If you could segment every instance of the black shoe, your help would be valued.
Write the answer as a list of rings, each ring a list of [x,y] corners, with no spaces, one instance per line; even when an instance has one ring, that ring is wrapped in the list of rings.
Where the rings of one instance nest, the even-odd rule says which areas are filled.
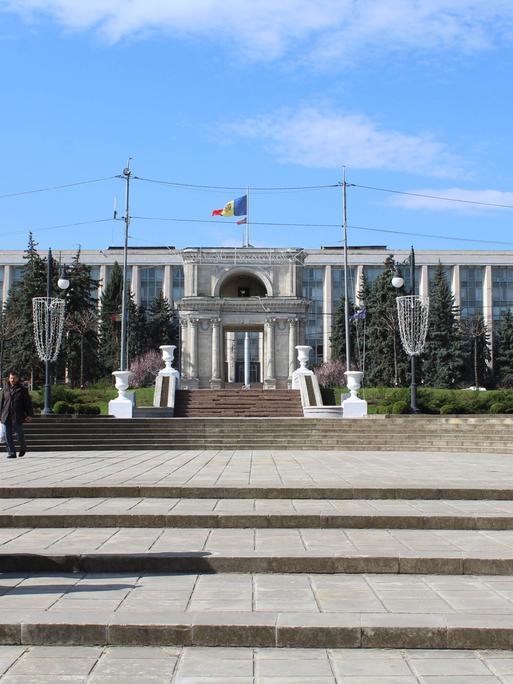
[[[6,457],[9,458],[16,458],[16,454],[14,453],[15,454],[10,454]]]
[[[20,450],[18,456],[18,457],[22,457],[26,454],[26,450]]]

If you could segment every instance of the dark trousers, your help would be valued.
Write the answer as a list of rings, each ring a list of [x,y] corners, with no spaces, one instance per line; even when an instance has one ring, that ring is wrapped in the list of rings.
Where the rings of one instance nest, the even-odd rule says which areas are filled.
[[[12,422],[9,420],[4,424],[5,428],[5,438],[7,451],[10,455],[14,455],[16,451],[14,443],[14,434],[18,435],[20,450],[26,450],[26,446],[23,427],[23,423],[19,422]]]

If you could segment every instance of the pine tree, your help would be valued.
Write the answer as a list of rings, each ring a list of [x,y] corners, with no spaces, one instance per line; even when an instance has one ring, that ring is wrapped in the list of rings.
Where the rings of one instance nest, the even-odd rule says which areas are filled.
[[[110,373],[114,370],[119,368],[120,362],[121,307],[122,301],[123,279],[123,272],[117,261],[113,265],[110,279],[102,293],[99,333],[99,354],[104,373]]]
[[[346,359],[346,345],[345,322],[345,299],[343,295],[335,312],[335,316],[332,330],[332,334],[330,338],[332,359],[342,361],[345,365]],[[349,322],[349,333],[351,353],[351,362],[354,367],[356,359],[355,338],[355,326]],[[350,300],[349,305],[349,316],[351,317],[354,313],[354,305]]]
[[[445,273],[442,265],[439,262],[430,290],[429,314],[428,327],[425,346],[422,355],[422,378],[424,385],[442,388],[451,388],[460,384],[463,379],[465,368],[465,348],[457,318],[458,310]]]
[[[148,349],[157,349],[162,345],[177,344],[177,328],[173,313],[166,297],[160,292],[153,302],[147,315],[148,323]]]
[[[128,349],[128,362],[127,367],[129,367],[131,361],[148,351],[148,326],[145,308],[141,306],[137,306],[131,296],[128,305],[129,318],[128,319],[127,343]]]
[[[472,318],[461,321],[462,330],[467,342],[467,357],[466,362],[467,374],[467,378],[476,388],[480,386],[489,384],[490,380],[489,368],[487,363],[491,357],[488,341],[488,330],[482,314],[477,312]]]
[[[496,338],[497,353],[496,354],[495,369],[497,382],[500,386],[507,387],[513,386],[513,316],[510,310],[506,310],[502,315],[497,327]]]
[[[406,384],[406,357],[403,351],[399,335],[396,302],[396,296],[404,294],[404,288],[397,290],[390,284],[395,271],[395,263],[393,257],[389,255],[384,263],[384,271],[376,278],[367,296],[366,308],[369,315],[367,326],[368,337],[367,342],[366,369],[367,385],[373,386]]]
[[[92,290],[98,286],[98,282],[91,278],[90,267],[80,262],[80,251],[78,251],[68,272],[70,286],[66,294],[66,335],[63,349],[68,381],[74,386],[83,384],[94,380],[100,374],[100,366],[98,362],[98,320],[97,303],[92,296]]]
[[[34,382],[35,376],[42,377],[42,364],[37,355],[34,338],[33,315],[33,308],[32,301],[34,297],[45,297],[47,293],[47,266],[46,259],[41,258],[37,250],[37,244],[30,232],[27,248],[24,256],[25,262],[23,279],[12,286],[6,308],[6,324],[14,329],[6,349],[6,366],[16,368],[23,373],[30,373],[32,382]],[[57,293],[52,292],[52,296]]]

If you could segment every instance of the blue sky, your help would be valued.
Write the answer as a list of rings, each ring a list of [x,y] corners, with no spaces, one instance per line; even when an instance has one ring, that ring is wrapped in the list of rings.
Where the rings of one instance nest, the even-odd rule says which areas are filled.
[[[114,194],[121,214],[125,195],[122,181],[115,179],[131,155],[134,174],[142,178],[208,186],[226,186],[227,190],[185,189],[140,180],[132,182],[132,216],[186,220],[162,221],[133,218],[130,244],[191,246],[239,245],[243,231],[230,219],[212,220],[209,213],[240,194],[239,187],[335,186],[346,164],[348,183],[513,206],[512,123],[513,3],[503,0],[359,0],[258,0],[109,0],[0,0],[0,49],[2,105],[2,166],[0,195],[100,178],[108,180],[56,191],[0,198],[0,244],[3,249],[24,248],[31,228],[42,248],[100,248],[122,242],[123,223],[111,221],[61,228],[51,227],[111,218]],[[481,249],[502,247],[478,241],[508,242],[513,249],[513,210],[442,201],[350,187],[348,193],[349,244],[385,244],[393,248]],[[341,189],[330,187],[312,191],[251,191],[251,242],[256,245],[314,247],[337,244],[342,233],[336,226],[341,220]],[[316,227],[283,226],[279,223],[307,223]],[[450,238],[411,236],[402,233],[426,234]]]

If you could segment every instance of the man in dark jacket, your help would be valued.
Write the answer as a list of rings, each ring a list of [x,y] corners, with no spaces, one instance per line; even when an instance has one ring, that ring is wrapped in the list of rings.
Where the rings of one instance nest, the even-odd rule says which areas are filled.
[[[27,388],[21,383],[17,372],[13,371],[9,373],[8,382],[4,386],[0,403],[0,419],[5,427],[5,435],[8,458],[16,458],[16,452],[13,438],[16,433],[20,444],[19,457],[25,456],[26,450],[26,446],[23,428],[23,422],[31,422],[33,414],[33,408],[31,399]]]

